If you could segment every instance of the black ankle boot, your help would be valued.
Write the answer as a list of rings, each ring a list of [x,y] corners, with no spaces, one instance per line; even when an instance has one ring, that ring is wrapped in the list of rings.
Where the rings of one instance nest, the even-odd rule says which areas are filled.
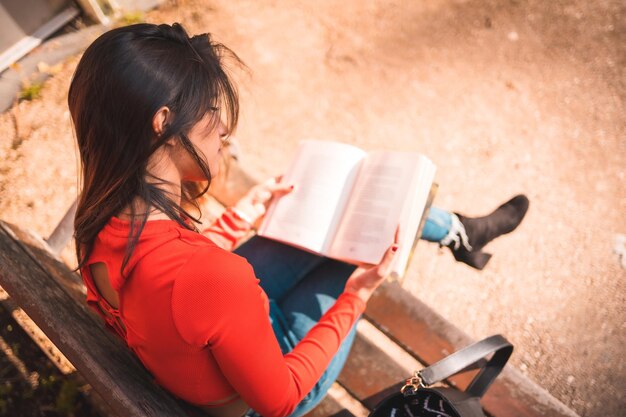
[[[505,203],[500,206],[490,214],[486,216],[475,218],[469,218],[459,214],[455,213],[465,230],[466,238],[459,238],[457,242],[454,242],[447,245],[451,250],[456,260],[464,263],[481,271],[490,259],[492,255],[481,251],[484,246],[492,240],[503,234],[509,233],[515,229],[521,222],[525,215],[529,206],[529,199],[524,195],[517,195]]]

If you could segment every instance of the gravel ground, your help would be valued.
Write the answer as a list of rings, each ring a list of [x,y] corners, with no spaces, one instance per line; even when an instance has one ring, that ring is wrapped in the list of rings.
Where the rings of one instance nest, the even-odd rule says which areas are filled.
[[[613,249],[615,236],[626,234],[626,128],[625,123],[626,5],[620,0],[582,1],[484,1],[438,0],[426,2],[400,1],[241,1],[178,0],[146,15],[149,22],[183,22],[190,32],[210,32],[238,53],[250,72],[235,71],[241,87],[242,113],[238,136],[243,147],[245,165],[261,177],[280,174],[302,137],[347,141],[368,150],[383,148],[425,152],[438,166],[438,206],[471,215],[484,214],[515,193],[527,193],[532,208],[518,231],[488,246],[495,255],[486,269],[480,273],[454,261],[450,254],[430,244],[420,244],[404,286],[475,338],[502,332],[517,346],[511,363],[582,416],[619,416],[626,403],[623,387],[626,383],[623,347],[626,343],[626,273]],[[76,154],[66,103],[66,92],[77,57],[69,59],[46,84],[41,99],[19,103],[0,117],[0,208],[2,219],[28,225],[43,235],[49,234],[77,193]]]

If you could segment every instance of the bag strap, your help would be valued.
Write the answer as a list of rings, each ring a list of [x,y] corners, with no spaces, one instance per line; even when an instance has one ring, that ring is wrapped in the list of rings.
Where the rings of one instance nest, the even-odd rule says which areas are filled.
[[[419,375],[423,383],[428,386],[461,372],[482,361],[489,354],[494,353],[491,359],[486,363],[475,377],[467,388],[465,392],[472,396],[482,397],[492,383],[504,367],[512,353],[513,349],[513,345],[500,335],[494,335],[466,347],[444,358],[432,365],[419,371]]]

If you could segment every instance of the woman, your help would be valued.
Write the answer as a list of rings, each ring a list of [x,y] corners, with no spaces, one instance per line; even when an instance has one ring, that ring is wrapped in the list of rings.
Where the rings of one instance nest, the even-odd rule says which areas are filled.
[[[355,325],[368,299],[387,273],[398,244],[391,245],[378,265],[353,266],[311,254],[255,236],[231,253],[237,242],[263,213],[271,200],[290,192],[292,186],[272,179],[256,187],[205,230],[197,230],[198,221],[184,209],[199,196],[183,183],[209,181],[219,173],[223,149],[238,120],[238,96],[225,70],[226,61],[239,62],[234,54],[205,34],[189,37],[180,25],[139,24],[111,30],[94,41],[81,58],[70,87],[68,100],[81,158],[82,189],[75,220],[75,238],[80,271],[88,289],[87,302],[104,318],[106,325],[126,342],[159,384],[178,397],[202,408],[211,416],[302,416],[320,401],[341,370],[354,339]],[[462,224],[449,213],[437,210],[426,228],[441,241],[458,244]],[[497,227],[488,240],[505,230]]]
[[[233,416],[257,413],[266,416],[302,415],[319,402],[343,365],[354,336],[354,325],[373,290],[385,276],[396,246],[389,248],[380,265],[358,268],[305,253],[261,238],[252,239],[234,254],[230,252],[239,237],[250,229],[249,222],[262,215],[270,199],[289,193],[290,187],[271,180],[255,188],[204,232],[195,231],[196,220],[181,207],[197,198],[181,185],[184,181],[209,181],[219,173],[223,148],[237,121],[238,104],[236,91],[223,67],[225,58],[237,59],[227,48],[213,42],[207,34],[189,38],[181,26],[141,24],[115,29],[102,35],[86,51],[78,65],[69,92],[69,104],[82,162],[82,189],[75,220],[75,237],[80,270],[88,289],[88,303],[101,314],[108,326],[125,341],[161,385],[180,398],[204,408],[211,416]]]

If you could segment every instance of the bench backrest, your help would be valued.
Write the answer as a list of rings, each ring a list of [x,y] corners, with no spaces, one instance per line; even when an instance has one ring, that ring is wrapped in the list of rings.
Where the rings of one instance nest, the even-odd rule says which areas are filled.
[[[85,305],[80,277],[53,255],[43,240],[13,225],[0,221],[0,284],[17,304],[23,309],[78,370],[85,379],[104,399],[119,416],[163,416],[182,417],[188,415],[177,401],[154,383],[151,376],[118,337],[107,331],[99,319]]]

